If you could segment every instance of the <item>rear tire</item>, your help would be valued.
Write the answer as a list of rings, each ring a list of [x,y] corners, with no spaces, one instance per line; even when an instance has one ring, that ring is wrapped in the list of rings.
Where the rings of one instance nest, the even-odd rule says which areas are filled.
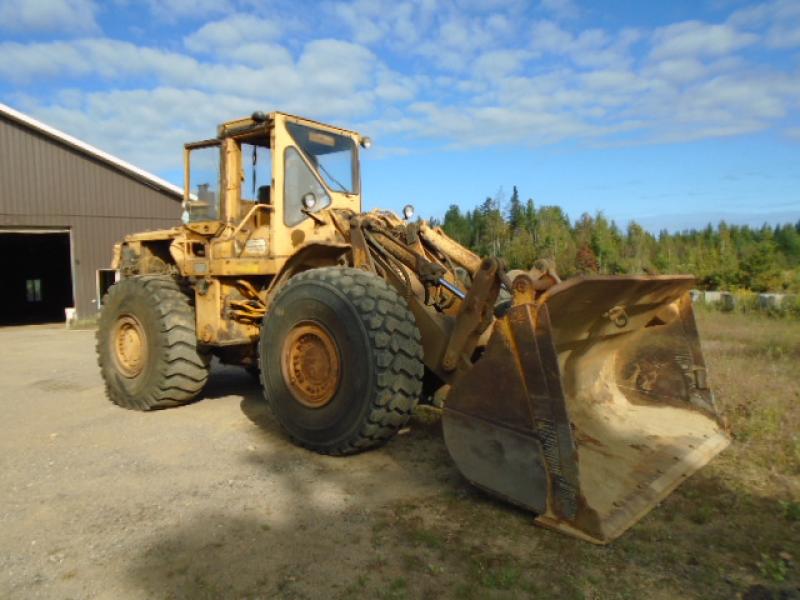
[[[276,296],[262,324],[259,357],[264,394],[280,424],[297,443],[320,453],[336,455],[352,454],[384,443],[408,422],[416,404],[422,388],[423,365],[419,330],[405,302],[392,287],[376,275],[354,268],[328,267],[306,271],[293,277]]]
[[[195,328],[195,314],[187,296],[182,292],[174,278],[163,275],[146,275],[123,279],[111,287],[104,299],[96,338],[98,361],[110,401],[124,408],[143,411],[180,405],[190,402],[202,389],[208,378],[208,357],[198,350]]]

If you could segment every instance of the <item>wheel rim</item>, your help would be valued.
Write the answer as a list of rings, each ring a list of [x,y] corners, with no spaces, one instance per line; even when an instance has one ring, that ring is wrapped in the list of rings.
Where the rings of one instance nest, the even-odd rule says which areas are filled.
[[[138,319],[131,315],[123,315],[116,322],[112,335],[112,343],[115,361],[120,372],[126,377],[133,378],[139,375],[144,368],[147,356],[147,338],[144,329]]]
[[[289,333],[284,342],[281,357],[281,363],[283,378],[294,398],[303,405],[312,408],[320,408],[329,403],[335,394],[339,386],[341,370],[339,352],[335,342],[327,330],[317,323],[307,322],[296,325]]]

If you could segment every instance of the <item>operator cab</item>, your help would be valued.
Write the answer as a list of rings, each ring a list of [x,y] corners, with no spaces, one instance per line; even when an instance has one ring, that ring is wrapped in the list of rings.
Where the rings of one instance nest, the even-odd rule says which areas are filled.
[[[247,232],[266,226],[270,229],[270,239],[276,239],[274,228],[312,230],[314,221],[312,215],[327,208],[348,208],[359,213],[361,208],[358,145],[368,147],[369,140],[354,132],[277,112],[267,114],[256,112],[251,117],[225,123],[219,126],[217,138],[185,144],[185,187],[182,220],[189,229],[198,233],[216,234],[225,225]],[[306,235],[294,234],[293,240],[306,240]]]

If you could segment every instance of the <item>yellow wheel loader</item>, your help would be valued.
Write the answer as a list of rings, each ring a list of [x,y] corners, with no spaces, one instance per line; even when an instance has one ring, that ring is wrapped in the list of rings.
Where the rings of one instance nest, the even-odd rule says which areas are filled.
[[[419,399],[441,406],[445,443],[457,467],[472,484],[533,512],[539,523],[596,543],[613,540],[730,443],[709,391],[689,294],[694,280],[688,276],[577,277],[563,281],[548,267],[509,272],[499,257],[481,258],[404,209],[403,219],[388,211],[361,212],[359,149],[371,143],[357,133],[282,113],[255,113],[249,118],[223,123],[213,139],[186,144],[182,226],[131,235],[115,246],[113,265],[122,277],[105,295],[97,337],[98,360],[111,402],[139,411],[179,405],[196,398],[207,379],[210,357],[259,373],[265,397],[286,433],[299,444],[318,452],[341,456],[374,447],[390,439],[408,421]]]

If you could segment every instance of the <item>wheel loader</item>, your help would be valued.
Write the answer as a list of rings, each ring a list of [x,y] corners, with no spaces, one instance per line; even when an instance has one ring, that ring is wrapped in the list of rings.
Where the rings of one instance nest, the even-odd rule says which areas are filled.
[[[180,227],[129,235],[114,247],[113,266],[121,276],[104,297],[97,336],[98,360],[110,401],[127,409],[149,410],[186,404],[199,396],[207,379],[211,357],[259,375],[265,399],[286,434],[298,444],[322,454],[347,455],[382,445],[407,423],[418,402],[432,402],[441,409],[444,441],[458,469],[473,485],[534,513],[538,523],[598,544],[612,541],[730,443],[710,392],[690,298],[691,276],[581,276],[562,281],[544,262],[526,271],[509,271],[500,257],[480,257],[414,215],[410,204],[400,216],[387,211],[362,212],[358,153],[371,142],[358,133],[279,112],[259,113],[219,125],[216,137],[185,145],[185,184]]]

